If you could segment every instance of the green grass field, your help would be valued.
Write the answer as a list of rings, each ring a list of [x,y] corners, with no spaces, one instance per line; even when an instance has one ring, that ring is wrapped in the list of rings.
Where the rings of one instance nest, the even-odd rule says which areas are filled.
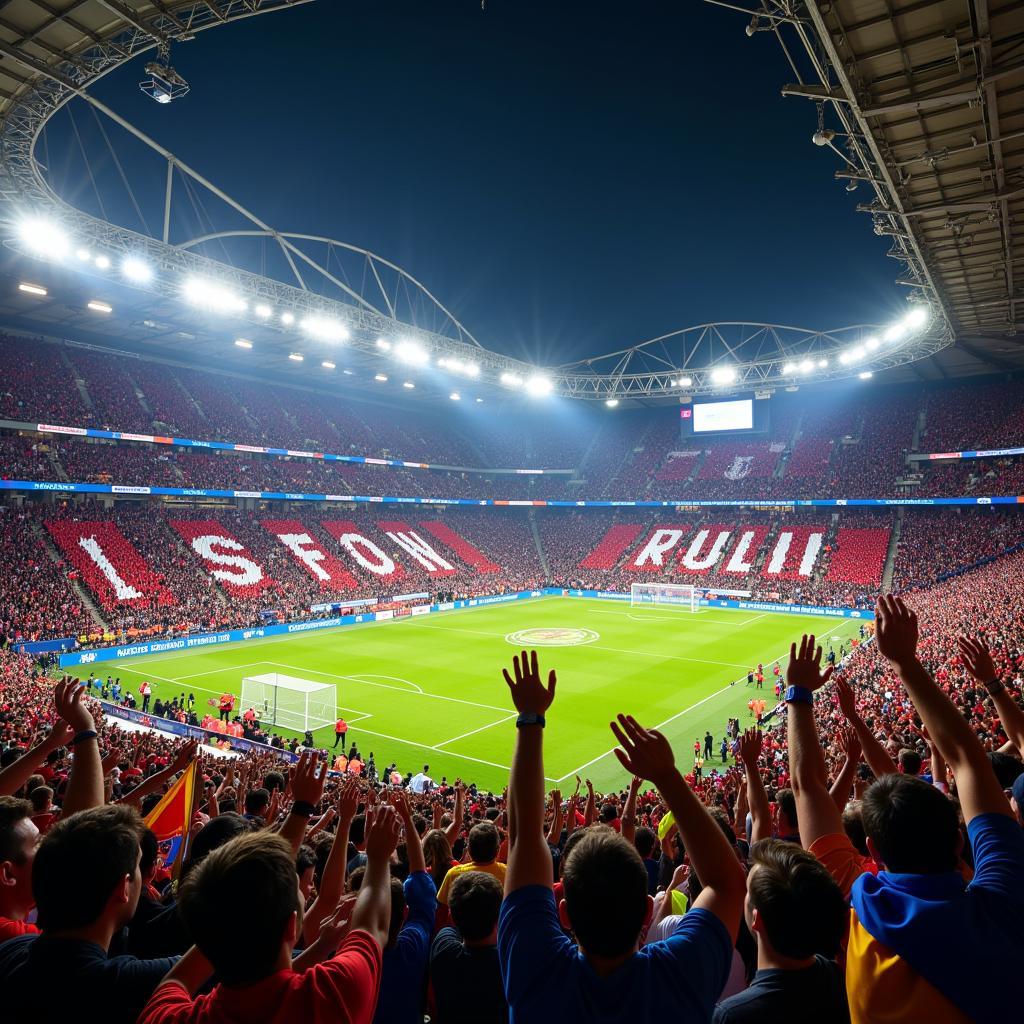
[[[545,767],[549,782],[570,785],[576,773],[591,778],[599,788],[625,785],[624,774],[611,752],[610,720],[619,710],[634,714],[643,724],[660,727],[674,742],[680,764],[691,767],[693,740],[710,728],[715,737],[715,754],[729,716],[748,721],[746,672],[760,660],[769,674],[771,663],[787,654],[790,641],[806,631],[835,644],[857,633],[856,621],[718,609],[690,611],[640,608],[599,600],[546,598],[137,659],[109,668],[134,690],[147,677],[161,699],[194,691],[199,709],[226,689],[239,695],[243,676],[274,672],[337,684],[337,704],[351,725],[350,735],[365,757],[372,750],[381,769],[394,758],[402,770],[416,770],[427,762],[435,779],[461,777],[496,790],[506,785],[514,738],[513,711],[501,670],[524,644],[507,638],[521,630],[553,630],[557,646],[539,646],[542,667],[558,669],[558,692],[546,729]],[[579,629],[593,632],[589,642],[564,645]],[[317,743],[333,744],[333,728],[316,732]],[[768,674],[763,694],[772,705],[772,680]]]

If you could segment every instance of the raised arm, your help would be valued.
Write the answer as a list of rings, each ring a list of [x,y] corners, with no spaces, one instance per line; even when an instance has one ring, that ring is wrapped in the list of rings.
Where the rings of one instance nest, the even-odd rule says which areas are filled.
[[[152,793],[160,791],[167,782],[178,773],[184,770],[195,759],[198,748],[198,740],[185,740],[176,752],[172,760],[167,766],[148,778],[121,799],[121,803],[139,807],[145,797]]]
[[[561,793],[556,789],[551,791],[551,813],[552,815],[551,824],[546,837],[546,842],[551,846],[557,846],[560,838],[563,824],[563,812],[562,808]]]
[[[404,829],[404,836],[410,872],[426,872],[426,864],[421,839],[415,827],[412,810],[407,793],[403,791],[395,791],[390,796],[390,801],[396,811]]]
[[[594,788],[591,780],[587,779],[585,783],[588,793],[584,814],[585,821],[583,827],[588,827],[594,823],[596,819],[596,802]]]
[[[746,774],[746,794],[752,821],[751,843],[771,837],[772,829],[770,804],[760,771],[760,759],[763,743],[762,733],[756,728],[750,728],[740,737],[739,755],[744,765]]]
[[[918,624],[916,614],[900,599],[889,595],[880,598],[876,607],[876,639],[879,651],[894,667],[936,747],[953,772],[965,823],[982,813],[1011,814],[1009,805],[979,740],[966,720],[931,678],[917,658]]]
[[[834,781],[830,790],[830,795],[837,809],[842,812],[848,802],[855,779],[861,756],[862,748],[856,733],[853,729],[841,729],[837,736],[837,743],[845,754],[843,766]]]
[[[622,749],[616,749],[615,754],[626,770],[652,782],[656,786],[672,813],[692,866],[705,887],[693,906],[712,912],[721,920],[735,943],[746,889],[744,876],[736,856],[718,825],[694,794],[677,768],[670,744],[660,732],[644,729],[633,717],[620,714],[611,728]]]
[[[74,730],[66,721],[58,720],[53,726],[49,734],[31,748],[23,755],[0,772],[0,796],[12,796],[22,787],[50,753],[69,743],[74,735]]]
[[[813,694],[827,682],[833,672],[831,666],[821,673],[822,648],[815,645],[815,636],[804,635],[799,646],[792,644],[786,675],[787,725],[792,787],[797,805],[797,814],[801,843],[806,850],[820,837],[843,832],[841,814],[829,793],[824,757],[820,745],[813,713]]]
[[[637,799],[642,780],[635,774],[631,779],[625,804],[621,819],[621,835],[632,844],[635,839],[637,819],[636,814]]]
[[[508,803],[510,815],[510,850],[505,886],[506,895],[526,886],[539,885],[551,887],[553,883],[552,860],[543,830],[545,801],[544,796],[543,737],[546,712],[554,700],[556,681],[554,669],[549,672],[546,687],[542,681],[536,650],[528,654],[525,650],[513,660],[514,678],[504,669],[503,674],[518,712],[516,739],[512,763]]]
[[[453,846],[463,830],[464,814],[465,784],[457,779],[455,787],[456,792],[454,813],[452,822],[445,831],[445,836],[450,846]]]
[[[898,766],[857,712],[854,692],[844,679],[836,679],[833,685],[840,709],[854,731],[862,749],[864,759],[877,779],[885,775],[898,773]]]
[[[104,790],[101,760],[93,717],[83,702],[84,687],[75,679],[65,677],[56,685],[54,693],[55,706],[58,714],[71,728],[74,734],[71,744],[73,755],[72,766],[62,807],[63,816],[67,817],[79,811],[101,806],[104,802]]]
[[[993,660],[985,644],[978,638],[959,637],[957,643],[969,674],[985,689],[992,701],[1008,738],[1015,746],[1019,755],[1024,757],[1024,713],[1000,679]]]
[[[366,808],[366,848],[367,862],[363,880],[352,916],[351,929],[366,931],[383,949],[388,939],[391,907],[390,886],[390,858],[397,845],[401,823],[393,808],[385,803]]]
[[[293,851],[296,855],[304,838],[309,818],[322,798],[327,775],[326,762],[318,775],[319,757],[317,751],[306,751],[301,754],[291,777],[291,787],[294,800],[288,816],[280,830],[279,834],[291,844]]]

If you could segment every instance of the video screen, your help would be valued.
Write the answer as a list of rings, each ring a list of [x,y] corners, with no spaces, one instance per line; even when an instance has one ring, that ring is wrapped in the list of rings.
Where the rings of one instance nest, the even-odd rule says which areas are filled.
[[[753,399],[746,398],[715,402],[693,403],[693,434],[748,430],[753,430],[754,423]]]

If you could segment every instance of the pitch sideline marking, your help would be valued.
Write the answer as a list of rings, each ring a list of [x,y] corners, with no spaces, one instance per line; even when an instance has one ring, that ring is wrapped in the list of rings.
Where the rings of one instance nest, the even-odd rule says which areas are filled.
[[[517,717],[518,713],[514,712],[496,721],[469,731],[447,740],[441,742],[436,745],[435,750],[475,734],[505,723]]]
[[[666,725],[725,692],[738,682],[743,681],[746,677],[741,677],[695,703],[671,716],[653,727],[656,730],[660,730]],[[579,773],[593,764],[612,754],[616,748],[613,747],[556,780],[559,783]],[[837,624],[822,634],[816,636],[816,640],[820,640],[834,632],[846,623],[844,621]],[[784,652],[781,656],[768,661],[779,661],[789,652]]]

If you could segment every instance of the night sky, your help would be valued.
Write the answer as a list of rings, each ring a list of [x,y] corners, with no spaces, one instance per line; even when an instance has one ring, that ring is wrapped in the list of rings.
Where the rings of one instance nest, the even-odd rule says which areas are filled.
[[[780,87],[793,78],[776,41],[767,33],[746,38],[743,16],[693,0],[621,2],[562,0],[465,0],[324,0],[211,31],[172,49],[172,63],[193,85],[188,98],[160,107],[137,92],[141,60],[106,78],[93,92],[281,230],[316,232],[364,246],[402,265],[448,305],[484,345],[548,365],[622,347],[673,329],[709,320],[753,320],[820,328],[887,319],[902,303],[895,264],[855,204],[868,198],[863,188],[850,195],[831,177],[839,158],[810,144],[816,112],[808,101],[781,98]]]

